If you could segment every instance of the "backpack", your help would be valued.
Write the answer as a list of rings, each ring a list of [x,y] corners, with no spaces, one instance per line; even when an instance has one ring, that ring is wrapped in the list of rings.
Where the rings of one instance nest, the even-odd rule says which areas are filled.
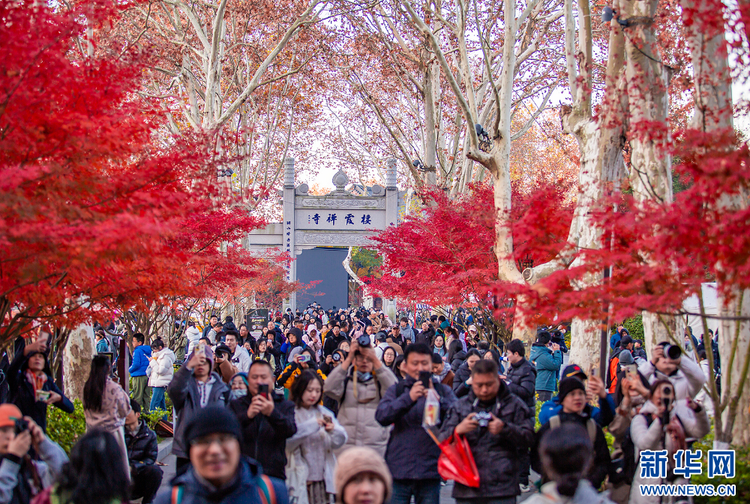
[[[620,351],[618,351],[610,358],[606,384],[608,394],[609,393],[614,393],[616,389],[618,378],[618,372],[620,371],[619,360],[619,355]]]
[[[621,452],[620,457],[612,460],[609,472],[609,481],[614,484],[628,482],[632,482],[636,473],[637,467],[637,463],[635,455],[635,446],[631,436],[630,425],[626,431],[621,446]],[[652,415],[641,415],[645,418],[648,428],[652,424],[653,420]]]
[[[256,477],[256,484],[259,496],[262,504],[277,504],[277,500],[275,490],[272,482],[268,476],[264,474],[261,474]],[[172,486],[171,500],[171,504],[181,504],[185,487],[178,485]]]
[[[589,418],[586,423],[586,428],[590,439],[592,443],[595,443],[597,431],[596,430],[597,427],[595,422],[593,419]],[[550,430],[560,427],[561,421],[559,415],[555,415],[549,419]]]

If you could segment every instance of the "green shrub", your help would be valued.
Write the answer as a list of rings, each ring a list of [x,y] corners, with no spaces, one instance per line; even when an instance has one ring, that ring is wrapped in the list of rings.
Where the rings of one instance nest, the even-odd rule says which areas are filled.
[[[169,412],[164,410],[159,409],[155,409],[150,411],[141,413],[141,419],[146,421],[149,427],[153,430],[161,418],[166,417],[169,419]]]
[[[75,411],[71,414],[67,413],[55,407],[48,407],[47,412],[47,434],[49,438],[57,443],[69,454],[71,449],[80,437],[86,433],[86,425],[82,402],[78,399],[75,399],[74,403]]]
[[[627,319],[623,322],[623,326],[627,329],[630,334],[632,338],[644,341],[644,330],[643,326],[642,315],[637,315]]]
[[[701,474],[692,476],[690,482],[697,485],[707,484],[714,485],[736,485],[736,495],[732,497],[704,496],[694,496],[694,504],[712,504],[730,502],[740,502],[745,503],[750,502],[750,447],[743,447],[731,446],[735,451],[736,466],[735,467],[735,478],[729,479],[722,477],[708,478],[708,469],[707,465],[708,457],[707,452],[713,448],[714,434],[713,426],[708,435],[693,445],[692,450],[702,450],[702,462],[703,470]]]

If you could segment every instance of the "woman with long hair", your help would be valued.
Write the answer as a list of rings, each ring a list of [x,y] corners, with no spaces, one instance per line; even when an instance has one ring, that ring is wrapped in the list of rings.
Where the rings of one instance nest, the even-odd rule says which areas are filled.
[[[93,429],[80,438],[71,450],[69,462],[63,467],[62,473],[55,484],[35,499],[34,504],[123,504],[128,502],[130,484],[128,474],[128,466],[121,457],[112,457],[113,453],[120,449],[114,436],[107,432],[99,429]]]
[[[109,359],[104,356],[95,356],[92,360],[89,376],[84,386],[83,401],[87,430],[100,429],[112,434],[120,447],[120,455],[126,467],[128,466],[127,451],[124,435],[124,428],[126,417],[131,412],[130,400],[124,389],[110,378],[111,367]]]
[[[433,342],[433,349],[432,347],[433,353],[438,354],[441,358],[446,357],[447,353],[445,346],[445,341],[443,335],[436,335]]]
[[[381,360],[385,366],[395,372],[393,366],[395,361],[397,357],[397,352],[393,347],[389,346],[383,350]]]
[[[343,446],[347,439],[347,432],[339,423],[331,411],[320,404],[323,387],[323,379],[311,369],[302,372],[291,388],[291,398],[295,404],[295,420],[298,432],[291,438],[287,439],[286,448],[288,461],[286,470],[287,476],[287,484],[291,498],[296,498],[297,504],[328,504],[335,491],[333,476],[336,460],[333,450]]]

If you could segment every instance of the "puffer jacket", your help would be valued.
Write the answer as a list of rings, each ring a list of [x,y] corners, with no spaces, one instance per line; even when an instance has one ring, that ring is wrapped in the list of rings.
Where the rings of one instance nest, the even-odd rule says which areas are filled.
[[[663,429],[661,419],[654,419],[649,424],[648,417],[657,411],[656,405],[648,400],[641,409],[639,414],[633,417],[630,427],[632,440],[635,447],[635,460],[640,461],[640,452],[646,450],[661,450],[668,449],[671,443],[664,447],[663,438]],[[705,409],[695,412],[688,408],[686,400],[677,400],[673,409],[670,414],[670,419],[678,418],[683,428],[687,438],[701,438],[709,432],[710,424]],[[677,477],[675,481],[669,482],[653,478],[647,479],[641,478],[641,469],[639,463],[631,489],[629,504],[666,504],[677,502],[677,497],[642,496],[639,491],[641,484],[670,484],[679,485],[689,483],[685,478]]]
[[[172,494],[174,487],[182,488],[182,496],[178,504],[263,504],[266,500],[261,498],[259,491],[259,475],[263,473],[262,468],[254,461],[246,457],[241,457],[239,464],[239,476],[227,487],[216,489],[201,482],[192,467],[185,472],[172,479],[169,488],[160,492],[155,500],[155,504],[173,504]],[[271,477],[271,481],[277,504],[289,504],[286,486],[282,480]]]
[[[129,372],[132,377],[146,376],[146,372],[149,365],[149,359],[151,356],[151,347],[146,344],[143,344],[136,347],[133,352],[131,365],[129,368]]]
[[[198,343],[201,337],[201,332],[195,327],[188,327],[185,332],[186,337],[188,342],[188,347],[186,355],[190,355],[194,348]]]
[[[452,372],[456,373],[458,369],[464,362],[468,353],[462,350],[456,353],[453,358],[450,364]]]
[[[416,402],[411,399],[409,392],[416,380],[408,375],[403,380],[388,388],[376,411],[376,420],[383,426],[393,425],[386,451],[385,459],[394,479],[438,479],[437,463],[440,453],[439,448],[422,426],[426,397],[421,397]],[[440,420],[444,419],[446,414],[456,399],[450,388],[433,380],[433,387],[440,392]]]
[[[519,495],[520,455],[532,444],[534,437],[534,420],[530,410],[521,399],[511,393],[505,383],[501,382],[499,392],[493,404],[482,404],[472,392],[454,403],[441,427],[439,439],[444,440],[450,438],[458,424],[473,412],[488,411],[492,413],[505,423],[504,428],[496,435],[491,434],[487,428],[477,428],[465,436],[476,462],[480,478],[480,485],[477,489],[456,483],[452,495],[455,499],[506,498]]]
[[[579,481],[578,487],[573,497],[564,497],[559,494],[557,490],[557,482],[549,482],[542,485],[540,493],[533,494],[530,498],[525,501],[526,504],[558,504],[562,503],[569,504],[616,504],[604,495],[598,493],[588,481],[583,479]]]
[[[508,385],[509,391],[517,396],[530,408],[535,408],[535,394],[536,370],[524,357],[522,360],[509,366],[506,373],[506,377],[510,382]]]
[[[705,383],[706,379],[699,364],[689,358],[681,358],[679,366],[672,374],[668,376],[660,372],[656,368],[651,362],[647,361],[638,366],[638,372],[642,375],[652,384],[659,379],[666,378],[671,382],[675,390],[675,398],[679,400],[696,397]]]
[[[373,372],[373,379],[364,382],[358,381],[355,394],[355,388],[352,382],[355,367],[351,366],[346,370],[341,364],[332,371],[325,382],[324,391],[326,396],[339,402],[338,420],[347,432],[348,438],[344,446],[337,450],[337,455],[348,448],[356,446],[367,446],[377,451],[384,457],[391,428],[382,426],[375,418],[377,408],[386,391],[397,382],[396,376],[384,365]]]
[[[552,350],[541,344],[533,343],[530,355],[530,361],[536,366],[537,374],[535,388],[536,392],[544,391],[554,392],[557,387],[557,378],[562,362],[562,354],[560,351],[552,352]]]
[[[467,395],[471,389],[471,386],[466,384],[466,381],[471,377],[471,370],[469,369],[468,362],[463,362],[456,371],[454,376],[452,389],[457,398],[460,398]]]
[[[165,387],[169,385],[174,375],[174,363],[176,359],[174,352],[167,348],[163,348],[158,354],[156,360],[151,360],[148,367],[152,370],[148,382],[148,386],[153,387]]]
[[[134,434],[130,433],[126,427],[125,432],[125,441],[127,449],[128,460],[131,466],[138,469],[144,466],[154,465],[158,457],[158,446],[157,437],[154,431],[150,429],[145,421],[141,419],[138,431]]]
[[[185,430],[187,425],[201,407],[200,402],[198,386],[191,370],[187,369],[187,365],[183,365],[174,375],[173,379],[167,389],[167,393],[172,400],[177,416],[174,428],[174,439],[172,452],[176,457],[188,458],[189,448],[185,441]],[[207,405],[218,405],[225,406],[228,402],[231,390],[217,373],[212,373],[213,383],[209,395]]]

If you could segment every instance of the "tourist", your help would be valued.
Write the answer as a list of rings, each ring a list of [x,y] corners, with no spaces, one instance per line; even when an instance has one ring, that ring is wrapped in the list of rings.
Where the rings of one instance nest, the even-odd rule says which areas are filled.
[[[343,452],[339,457],[334,476],[336,492],[336,504],[384,504],[390,501],[392,490],[392,478],[389,470],[383,458],[375,451],[366,447],[354,447]]]

